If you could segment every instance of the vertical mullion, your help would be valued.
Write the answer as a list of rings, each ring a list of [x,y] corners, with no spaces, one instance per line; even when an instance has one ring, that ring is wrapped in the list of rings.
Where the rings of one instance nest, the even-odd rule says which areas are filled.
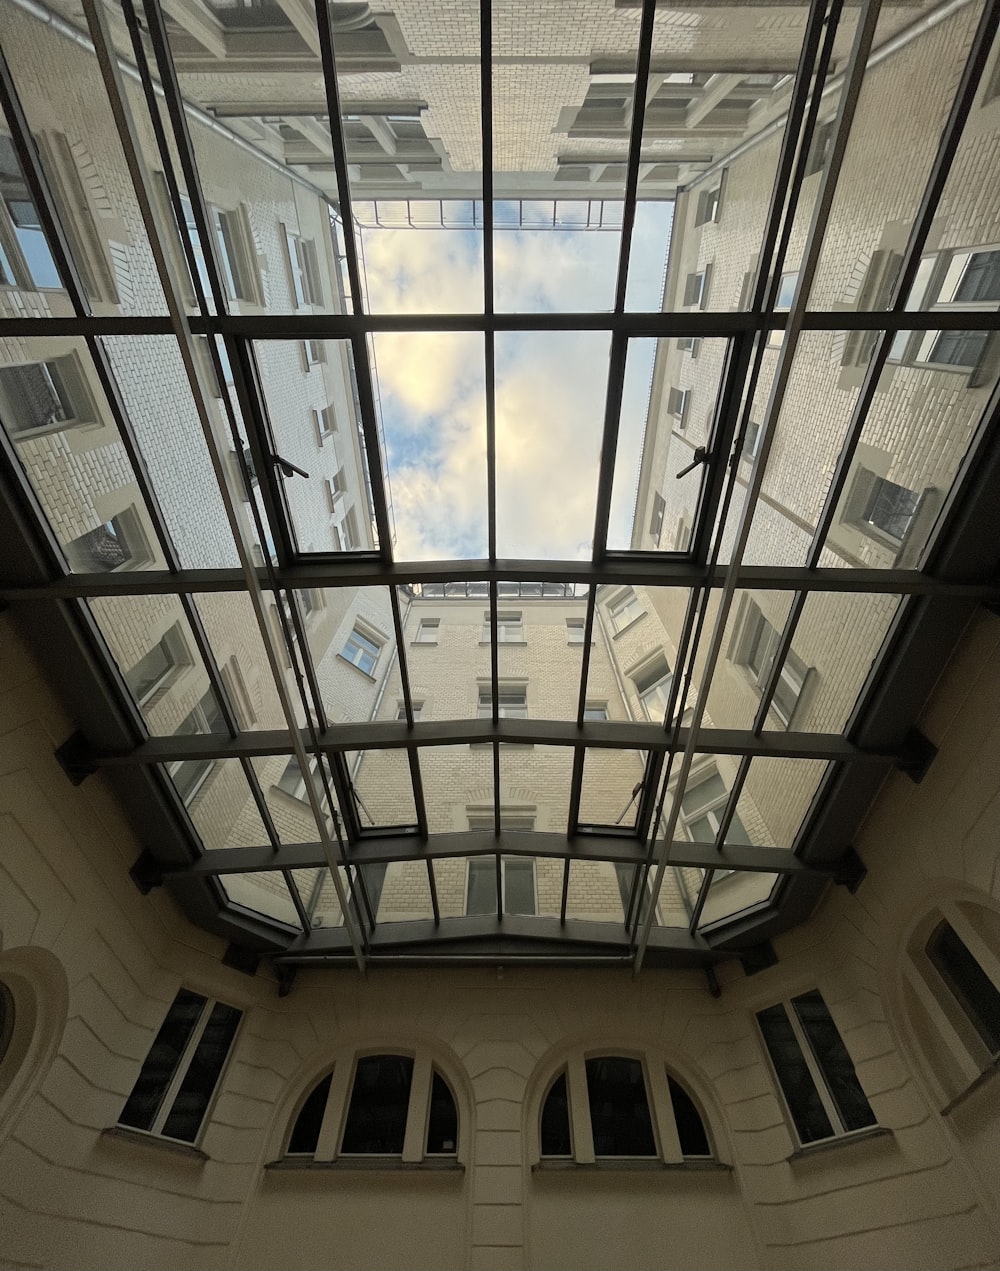
[[[835,1135],[847,1132],[843,1120],[830,1092],[828,1084],[807,1036],[799,1020],[791,1000],[782,1004],[810,1075],[813,1080],[818,1096],[834,1129]]]
[[[483,239],[483,282],[485,382],[485,429],[487,480],[488,558],[491,565],[495,565],[497,558],[496,404],[495,376],[494,273],[493,90],[492,43],[492,0],[480,0],[480,90],[481,112]]]
[[[393,625],[397,649],[397,662],[399,669],[405,716],[408,727],[413,728],[414,720],[412,698],[407,659],[405,654],[403,625],[400,610],[397,587],[389,585],[388,589],[389,593]]]
[[[434,924],[437,929],[440,924],[441,918],[434,871],[433,862],[432,858],[426,858],[426,864],[428,883]]]
[[[166,1087],[156,1114],[150,1127],[149,1133],[156,1135],[162,1134],[162,1129],[172,1110],[173,1103],[187,1074],[188,1068],[206,1028],[216,999],[208,998],[204,1003],[198,1019],[178,1060],[171,1078]]]
[[[596,585],[589,585],[588,591],[583,634],[583,644],[581,666],[581,675],[577,714],[577,726],[582,727],[586,708],[587,692],[596,607]]]
[[[365,331],[358,331],[351,337],[351,341],[361,418],[361,429],[368,466],[370,489],[379,542],[378,550],[383,563],[392,563],[392,531],[388,513],[386,494],[386,482],[375,405],[374,390],[367,338]]]
[[[291,870],[281,870],[282,875],[303,930],[307,934],[311,929],[311,919],[303,902],[292,874]]]
[[[622,220],[620,250],[614,312],[619,314],[624,313],[632,234],[635,216],[642,139],[656,7],[656,0],[643,0],[637,54],[629,150],[627,162]]]

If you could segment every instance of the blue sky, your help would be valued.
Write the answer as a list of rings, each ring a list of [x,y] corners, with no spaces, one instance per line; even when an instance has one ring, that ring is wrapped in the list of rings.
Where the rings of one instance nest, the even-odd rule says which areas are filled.
[[[496,342],[498,551],[501,556],[580,558],[590,556],[610,341],[605,333],[514,333],[498,333]],[[483,338],[478,332],[377,335],[375,349],[397,535],[396,556],[404,560],[486,555],[485,400]],[[497,233],[494,253],[497,309],[511,312],[610,311],[620,242],[618,233],[552,230]],[[482,256],[480,235],[466,230],[376,230],[363,231],[370,311],[399,313],[482,312]],[[633,346],[628,367],[612,515],[614,541],[627,542],[655,342],[646,339]],[[633,241],[627,308],[659,309],[672,204],[641,204]]]

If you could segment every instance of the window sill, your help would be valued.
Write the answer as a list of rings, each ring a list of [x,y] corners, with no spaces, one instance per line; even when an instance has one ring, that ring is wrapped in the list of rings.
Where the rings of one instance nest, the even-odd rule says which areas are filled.
[[[565,1159],[554,1158],[541,1160],[532,1165],[532,1172],[582,1171],[587,1172],[673,1172],[680,1171],[705,1172],[731,1172],[733,1167],[728,1164],[713,1160],[686,1160],[668,1163],[652,1158],[608,1158],[586,1163]]]
[[[265,1169],[271,1171],[331,1171],[452,1172],[465,1173],[465,1165],[452,1158],[430,1158],[417,1162],[404,1162],[397,1158],[373,1156],[369,1158],[342,1158],[332,1161],[318,1161],[308,1158],[287,1157],[267,1163]]]
[[[340,652],[336,655],[342,663],[350,667],[356,672],[373,684],[377,683],[376,677],[362,669],[345,657]]]
[[[509,647],[526,647],[528,642],[525,640],[514,641],[516,640],[498,640],[497,644],[498,648]],[[492,641],[488,640],[480,640],[479,647],[491,647]]]
[[[435,648],[438,647],[439,641],[429,641],[411,640],[409,643],[410,647],[431,647]]]
[[[211,1159],[205,1152],[193,1145],[170,1139],[130,1127],[115,1125],[101,1130],[101,1137],[109,1139],[144,1145],[155,1151],[165,1152],[199,1162],[206,1162]]]
[[[862,1130],[856,1131],[797,1148],[785,1160],[792,1162],[840,1148],[856,1142],[882,1138],[894,1138],[893,1132],[886,1127],[876,1125]]]
[[[980,1088],[992,1080],[1000,1071],[1000,1055],[996,1055],[991,1061],[987,1067],[962,1091],[951,1100],[941,1110],[941,1115],[946,1116],[959,1107]]]

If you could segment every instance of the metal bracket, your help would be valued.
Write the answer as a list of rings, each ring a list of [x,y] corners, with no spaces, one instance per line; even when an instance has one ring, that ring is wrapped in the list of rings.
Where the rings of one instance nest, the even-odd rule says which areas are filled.
[[[745,975],[751,976],[778,963],[778,957],[770,941],[764,941],[760,943],[742,951],[739,956],[742,967]]]
[[[78,730],[69,737],[54,753],[57,760],[72,784],[77,787],[90,775],[97,771],[97,765],[93,762],[92,751],[82,732]]]
[[[721,998],[722,990],[717,978],[714,965],[710,964],[705,964],[704,970],[709,990],[713,998]]]
[[[234,942],[230,942],[222,958],[223,965],[227,966],[251,977],[255,975],[260,963],[260,954],[253,950]]]
[[[164,881],[162,867],[148,849],[144,849],[129,870],[130,877],[142,895],[147,895],[155,887],[161,886]]]
[[[913,727],[908,732],[900,749],[896,765],[897,769],[907,775],[916,785],[922,781],[938,751],[936,746],[917,728]]]
[[[855,894],[867,875],[867,867],[852,846],[848,846],[835,868],[833,875],[833,881],[838,885],[846,887],[851,894]]]
[[[275,968],[278,980],[278,997],[285,997],[290,994],[297,971],[296,967],[283,964],[279,964]]]

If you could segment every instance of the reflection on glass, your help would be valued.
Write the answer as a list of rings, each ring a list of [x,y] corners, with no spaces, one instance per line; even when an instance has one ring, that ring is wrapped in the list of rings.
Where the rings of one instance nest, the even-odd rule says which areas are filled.
[[[579,817],[581,823],[626,828],[634,827],[642,791],[645,757],[642,752],[589,747],[586,751],[584,764]]]
[[[429,829],[433,833],[463,832],[481,825],[484,817],[492,820],[494,807],[493,752],[491,745],[420,747],[419,756]],[[435,870],[439,872],[448,862],[435,861]]]
[[[566,832],[573,761],[572,747],[500,745],[500,799],[501,817],[516,815],[521,822],[516,828],[528,830]]]
[[[741,912],[768,901],[780,876],[773,873],[715,870],[702,913],[699,930],[721,920],[732,917]]]
[[[257,873],[220,875],[219,880],[228,899],[235,904],[299,929],[301,924],[283,875],[275,870]]]
[[[698,515],[701,491],[709,467],[700,460],[710,443],[712,422],[729,342],[720,339],[672,338],[656,340],[635,338],[629,342],[608,541],[610,548],[669,552],[689,550]]]
[[[755,757],[751,762],[737,808],[738,814],[754,844],[791,848],[828,767],[824,761]]]
[[[396,647],[389,591],[383,587],[298,590],[294,593],[301,623],[313,663],[322,703],[330,724],[371,720],[386,699],[385,685],[399,674],[395,665]],[[278,605],[290,603],[284,593],[278,593],[270,608],[271,619],[277,630],[279,621]]]
[[[270,841],[240,763],[237,759],[199,759],[177,760],[167,765],[167,772],[186,806],[188,813],[205,849],[212,850],[233,847],[266,846]],[[180,728],[178,732],[198,732],[209,731],[204,725],[216,722],[206,718],[205,698],[189,717],[190,729]]]
[[[199,594],[194,600],[240,731],[283,728],[285,720],[272,677],[263,672],[268,664],[253,606],[246,595],[234,592]]]
[[[343,926],[342,911],[334,882],[330,870],[325,867],[292,871],[292,877],[312,929]],[[350,895],[345,871],[341,867],[339,874],[346,893]]]
[[[416,821],[411,773],[407,754],[404,749],[348,752],[345,757],[354,797],[357,817],[362,830],[377,827],[413,825]]]
[[[395,553],[398,559],[481,558],[487,556],[487,522],[485,427],[485,370],[482,334],[441,332],[421,334],[377,334],[372,341],[378,370],[385,463],[392,477],[392,506],[396,532]]]
[[[566,912],[567,918],[595,922],[622,923],[624,918],[624,906],[627,902],[628,890],[626,885],[623,898],[622,878],[623,868],[610,862],[574,860],[570,862]],[[562,862],[558,862],[560,876],[562,872]]]
[[[273,464],[273,474],[289,517],[297,551],[318,553],[374,550],[377,545],[370,477],[362,430],[351,344],[345,340],[305,340],[297,341],[257,341],[254,346],[275,453],[283,462]]]
[[[608,333],[502,332],[496,336],[497,553],[510,557],[583,559],[590,557],[596,506],[597,476],[605,410],[610,342]]]

